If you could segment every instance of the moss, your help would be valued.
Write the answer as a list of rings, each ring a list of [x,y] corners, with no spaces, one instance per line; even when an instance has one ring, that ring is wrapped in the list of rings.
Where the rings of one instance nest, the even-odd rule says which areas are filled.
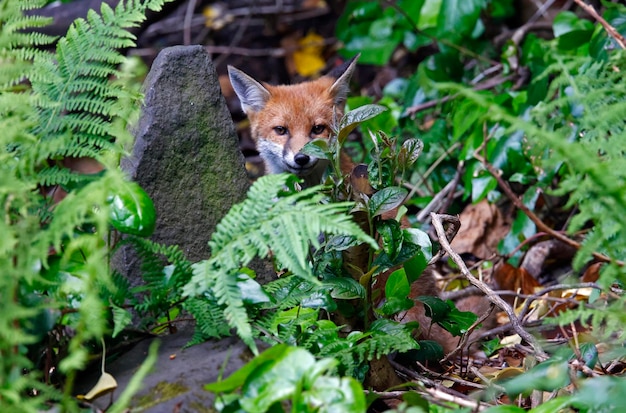
[[[138,398],[136,403],[138,407],[145,409],[155,406],[189,391],[187,387],[177,382],[167,382],[163,381],[158,383],[146,392],[148,393]]]

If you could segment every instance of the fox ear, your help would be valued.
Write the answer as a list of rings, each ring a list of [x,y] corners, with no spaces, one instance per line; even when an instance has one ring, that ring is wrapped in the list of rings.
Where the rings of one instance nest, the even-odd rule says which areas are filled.
[[[349,83],[355,68],[360,54],[357,55],[340,66],[334,69],[326,75],[336,79],[329,91],[333,97],[335,105],[338,106],[343,107],[346,101],[350,89],[349,87]]]
[[[248,75],[232,66],[228,66],[228,72],[230,80],[234,90],[241,102],[242,108],[245,113],[262,111],[270,97],[270,93],[265,87]]]

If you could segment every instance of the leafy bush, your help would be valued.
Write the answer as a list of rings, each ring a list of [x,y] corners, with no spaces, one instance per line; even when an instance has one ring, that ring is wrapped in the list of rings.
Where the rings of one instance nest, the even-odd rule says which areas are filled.
[[[92,11],[86,20],[77,20],[64,38],[57,39],[34,32],[26,33],[22,29],[44,27],[50,20],[34,16],[26,17],[22,12],[44,5],[42,1],[3,0],[0,4],[0,51],[4,65],[0,77],[0,120],[3,132],[0,138],[0,201],[2,205],[0,252],[1,283],[0,318],[0,411],[37,412],[52,402],[61,402],[66,410],[77,408],[71,394],[76,371],[84,367],[91,347],[108,331],[107,297],[115,290],[108,266],[109,250],[104,240],[112,221],[110,204],[117,193],[136,190],[124,177],[117,167],[123,144],[131,139],[125,125],[136,116],[140,95],[125,84],[125,74],[117,68],[125,59],[116,49],[133,45],[133,37],[126,29],[140,23],[147,9],[158,10],[164,1],[143,1],[121,2],[115,10],[103,4],[101,17]],[[64,167],[64,159],[90,157],[104,166],[105,171],[94,176],[79,174]],[[57,52],[47,52],[36,48],[55,42]],[[53,194],[67,190],[67,196],[53,204]]]
[[[385,124],[394,127],[390,132],[399,136],[420,137],[424,143],[424,154],[408,179],[424,197],[409,202],[424,207],[452,180],[463,195],[450,204],[450,210],[459,210],[469,201],[513,202],[518,210],[509,235],[500,242],[498,258],[518,266],[524,251],[541,237],[552,237],[578,249],[572,264],[575,274],[583,273],[592,264],[601,265],[599,288],[580,304],[559,311],[558,316],[544,321],[565,327],[577,325],[594,330],[591,343],[618,347],[611,357],[622,355],[624,298],[621,289],[624,279],[625,236],[623,217],[625,208],[624,135],[623,45],[625,6],[605,3],[602,22],[594,23],[570,11],[559,12],[551,23],[554,39],[546,40],[533,35],[531,24],[519,28],[496,49],[483,34],[484,22],[498,23],[512,12],[512,2],[467,2],[454,13],[443,13],[457,2],[351,2],[337,27],[337,35],[345,44],[346,57],[361,51],[369,64],[384,65],[391,61],[421,59],[414,74],[394,80],[385,87],[380,102],[391,109]],[[586,354],[575,336],[576,357],[556,355],[524,374],[514,384],[524,391],[508,392],[510,396],[536,389],[565,393],[570,379]],[[570,407],[587,411],[619,411],[620,403],[593,397],[589,389],[605,384],[615,391],[622,385],[620,378],[597,377],[589,370],[572,381],[582,391],[554,399],[530,411],[553,411]],[[554,200],[562,210],[559,216],[545,206]],[[555,372],[554,379],[545,389],[546,369]],[[522,411],[504,405],[487,411]],[[589,368],[604,372],[598,364],[590,363]],[[348,102],[358,106],[364,101],[360,98]],[[378,53],[378,47],[386,48],[386,53]],[[409,42],[419,36],[420,42]]]

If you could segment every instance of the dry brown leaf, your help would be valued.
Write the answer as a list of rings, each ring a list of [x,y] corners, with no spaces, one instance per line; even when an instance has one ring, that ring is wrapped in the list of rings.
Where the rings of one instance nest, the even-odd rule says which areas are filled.
[[[458,254],[470,253],[479,258],[488,258],[497,252],[497,246],[500,240],[505,237],[509,230],[510,224],[505,221],[497,206],[490,204],[486,199],[476,204],[468,205],[460,215],[461,226],[460,230],[450,245]]]
[[[539,282],[523,268],[517,268],[507,263],[501,263],[494,271],[493,276],[493,280],[499,288],[503,290],[518,291],[523,294],[533,294],[536,288],[540,286]]]
[[[597,262],[598,263],[591,264],[587,269],[581,278],[581,282],[596,282],[599,278],[599,272],[603,265],[603,263]]]
[[[81,400],[91,401],[115,390],[118,386],[116,381],[114,377],[109,373],[103,372],[97,382],[94,386],[87,394],[83,395],[77,395],[76,397]]]

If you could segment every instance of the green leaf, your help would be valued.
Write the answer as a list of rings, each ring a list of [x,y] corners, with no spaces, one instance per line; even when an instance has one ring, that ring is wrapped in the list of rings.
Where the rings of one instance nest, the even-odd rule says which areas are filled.
[[[378,311],[379,312],[385,315],[391,315],[408,309],[414,306],[414,302],[408,297],[410,293],[410,286],[403,268],[401,268],[391,273],[388,278],[385,288],[385,297],[386,301]]]
[[[403,143],[398,155],[398,163],[402,169],[407,169],[415,163],[419,157],[422,152],[424,145],[422,141],[418,139],[408,139]]]
[[[481,12],[486,5],[486,0],[447,0],[442,2],[437,21],[437,36],[439,37],[453,40],[461,38],[472,34],[479,20]]]
[[[623,377],[602,376],[591,378],[583,381],[575,394],[573,394],[570,400],[570,405],[579,411],[588,412],[622,412],[626,410],[626,399],[624,395],[626,392],[626,382]]]
[[[357,281],[352,278],[344,277],[337,277],[333,278],[329,278],[323,282],[323,287],[330,290],[331,297],[344,300],[359,299],[364,299],[366,295],[365,288]]]
[[[420,30],[438,27],[437,26],[438,17],[441,11],[442,4],[445,0],[425,0],[421,8],[417,25]]]
[[[117,306],[113,304],[111,304],[113,315],[114,331],[113,329],[112,337],[114,338],[121,332],[122,332],[124,328],[130,324],[132,320],[132,316],[130,312],[123,308]]]
[[[323,309],[328,312],[332,312],[336,311],[337,307],[336,303],[332,297],[329,291],[325,290],[318,289],[310,294],[309,296],[302,299],[300,305],[305,308]]]
[[[361,123],[374,117],[387,110],[386,107],[374,104],[368,104],[352,110],[346,113],[340,122],[337,137],[341,146],[351,131],[357,127]]]
[[[107,200],[110,206],[110,222],[113,227],[122,233],[147,237],[153,233],[156,222],[156,211],[153,202],[147,193],[135,182],[128,182],[127,184],[119,188],[118,192],[110,196]]]
[[[242,396],[240,403],[245,412],[265,412],[275,403],[293,396],[300,388],[302,379],[316,364],[315,358],[307,351],[301,348],[281,346],[283,350],[272,359],[260,364],[250,371],[242,388]]]
[[[316,157],[320,159],[330,159],[329,153],[330,149],[329,147],[328,140],[324,139],[317,139],[307,143],[307,144],[302,148],[300,152],[308,155]]]
[[[570,384],[569,365],[568,360],[557,359],[547,361],[539,364],[528,371],[518,376],[512,378],[500,384],[506,390],[507,394],[514,396],[521,394],[526,394],[533,390],[552,391],[562,388]]]
[[[416,298],[424,304],[425,312],[426,316],[430,317],[433,322],[439,322],[445,320],[450,311],[450,309],[446,302],[437,297],[431,296],[421,296]]]
[[[544,402],[538,406],[530,410],[530,413],[544,413],[565,412],[570,410],[564,410],[573,404],[569,396],[561,396]],[[487,409],[488,412],[491,409]]]
[[[424,304],[426,315],[432,319],[436,323],[448,331],[455,336],[458,336],[465,333],[473,323],[477,320],[477,316],[473,313],[468,311],[459,311],[451,300],[444,301],[437,297],[429,296],[421,296],[416,298]]]
[[[368,204],[369,212],[370,216],[373,217],[377,216],[394,209],[402,204],[408,194],[407,190],[401,187],[387,187],[375,193],[371,198]]]
[[[316,379],[312,386],[311,390],[303,392],[301,405],[296,405],[293,411],[302,412],[356,412],[365,412],[367,409],[365,398],[365,394],[361,385],[357,380],[351,377],[338,378],[338,377],[321,376]]]
[[[554,35],[558,40],[558,45],[561,50],[572,50],[587,44],[593,34],[594,26],[592,22],[586,19],[582,19],[572,12],[568,11],[563,11],[556,15],[553,22],[553,29]]]
[[[485,198],[492,191],[497,188],[498,184],[496,179],[491,175],[485,172],[479,176],[471,180],[472,196],[472,202],[476,203]]]
[[[249,305],[254,304],[266,303],[271,301],[270,296],[264,291],[262,286],[258,282],[253,279],[245,272],[241,272],[237,277],[237,284],[241,292],[241,296],[244,303]]]
[[[392,261],[396,259],[401,250],[403,238],[403,233],[399,223],[395,220],[385,220],[377,222],[376,227],[378,234],[379,234],[383,249]]]
[[[310,308],[293,307],[295,308],[279,312],[273,319],[272,331],[277,332],[280,325],[289,325],[293,323],[296,323],[304,329],[308,328],[316,323],[319,313],[318,309]]]
[[[443,348],[438,342],[430,340],[419,340],[419,348],[414,350],[410,350],[403,355],[403,357],[410,361],[416,361],[422,363],[432,360],[436,361],[440,360],[444,357],[444,353]]]
[[[586,366],[592,369],[595,368],[598,361],[598,350],[595,344],[591,343],[583,343],[580,347],[581,358],[585,363]]]

